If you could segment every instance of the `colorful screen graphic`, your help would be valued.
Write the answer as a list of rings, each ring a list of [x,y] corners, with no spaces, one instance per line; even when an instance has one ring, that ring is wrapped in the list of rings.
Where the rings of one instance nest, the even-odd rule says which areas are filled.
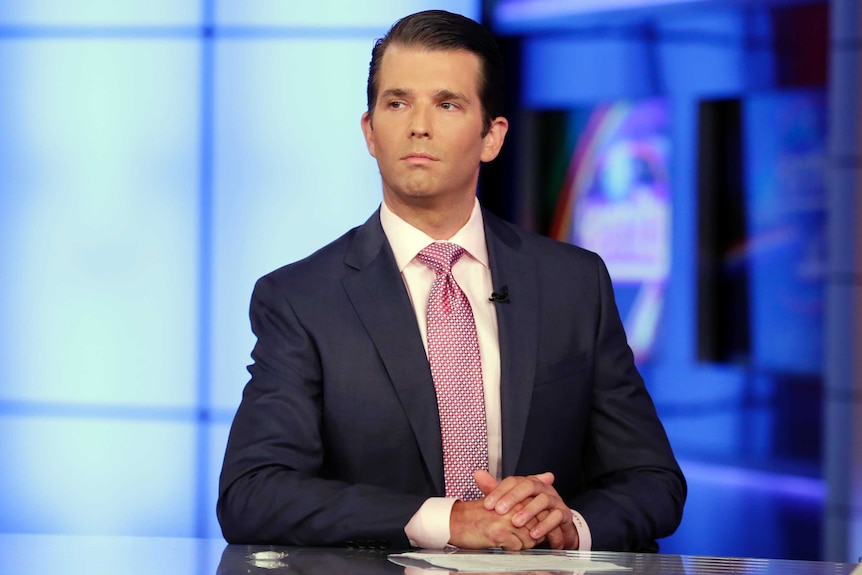
[[[576,132],[576,145],[570,161],[551,231],[552,236],[596,252],[604,259],[616,287],[629,341],[638,362],[647,359],[654,343],[662,308],[664,290],[670,270],[670,234],[671,212],[668,162],[670,152],[668,104],[663,100],[649,100],[638,102],[620,102],[597,106],[589,111],[576,111],[571,114],[570,129]]]

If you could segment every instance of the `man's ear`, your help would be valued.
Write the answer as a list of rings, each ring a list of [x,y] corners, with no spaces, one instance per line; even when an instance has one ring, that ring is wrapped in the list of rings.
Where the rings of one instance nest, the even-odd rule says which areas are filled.
[[[508,120],[501,116],[492,120],[491,125],[487,133],[483,138],[484,142],[484,146],[480,160],[483,162],[489,162],[496,158],[500,151],[504,142],[506,134],[508,130]]]
[[[366,111],[362,116],[361,121],[361,125],[367,148],[371,156],[376,158],[376,154],[373,133],[372,118],[369,112]]]

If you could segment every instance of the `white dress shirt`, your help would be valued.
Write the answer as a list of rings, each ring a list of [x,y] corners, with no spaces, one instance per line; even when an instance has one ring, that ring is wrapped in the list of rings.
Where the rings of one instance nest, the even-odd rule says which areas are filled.
[[[466,224],[446,241],[459,245],[468,252],[452,266],[452,274],[470,302],[476,325],[482,372],[488,436],[489,473],[499,481],[501,477],[502,440],[500,388],[500,353],[495,303],[489,301],[493,288],[481,209],[477,199],[470,217]],[[437,241],[397,216],[382,202],[380,210],[381,225],[390,245],[413,306],[427,356],[427,306],[431,288],[436,276],[433,270],[416,258],[419,252],[430,244]],[[428,499],[412,518],[404,531],[413,546],[426,548],[445,548],[450,538],[449,519],[455,498],[437,497]],[[582,550],[590,550],[590,532],[580,514],[574,512],[576,528],[579,534]]]

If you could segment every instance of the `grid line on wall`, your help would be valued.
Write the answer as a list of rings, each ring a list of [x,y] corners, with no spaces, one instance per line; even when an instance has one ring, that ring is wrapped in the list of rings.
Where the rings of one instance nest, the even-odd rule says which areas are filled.
[[[200,415],[196,431],[197,457],[195,472],[195,536],[206,537],[209,513],[215,512],[207,509],[207,491],[211,449],[209,413],[207,407],[210,403],[211,394],[212,314],[213,240],[213,188],[214,150],[213,141],[215,53],[213,43],[214,0],[202,0],[201,56],[200,61],[200,108],[199,143],[200,147],[199,186],[199,241],[198,330],[198,356],[197,403]]]

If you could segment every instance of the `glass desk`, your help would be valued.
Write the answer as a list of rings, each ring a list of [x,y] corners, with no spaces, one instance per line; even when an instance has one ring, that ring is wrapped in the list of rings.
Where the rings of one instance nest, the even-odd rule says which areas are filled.
[[[420,575],[444,574],[449,572],[410,559],[407,566],[397,564],[388,557],[397,551],[362,549],[295,548],[289,547],[228,545],[220,539],[106,537],[0,534],[0,574],[5,575],[174,575]],[[757,574],[794,575],[862,575],[862,565],[779,560],[595,552],[591,553],[538,551],[514,556],[534,558],[550,557],[573,559],[572,568],[531,571],[538,575],[575,573],[648,574],[666,575]],[[585,568],[584,561],[613,569],[602,571]],[[483,555],[511,555],[490,552]]]

